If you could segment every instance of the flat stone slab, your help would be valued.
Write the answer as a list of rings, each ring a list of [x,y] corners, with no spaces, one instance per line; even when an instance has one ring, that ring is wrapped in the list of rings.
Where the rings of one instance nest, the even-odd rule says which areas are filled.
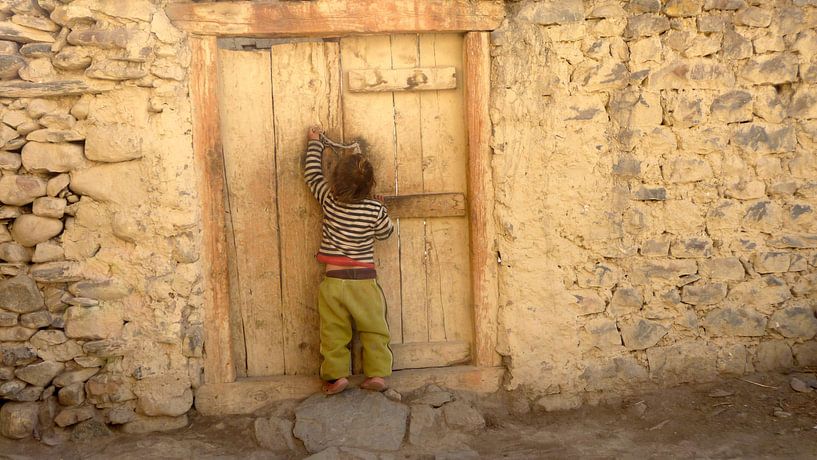
[[[337,395],[327,396],[320,394],[313,395],[297,407],[294,435],[304,442],[306,449],[311,453],[319,452],[330,447],[346,447],[380,451],[393,451],[399,449],[404,438],[409,410],[407,406],[390,400],[380,393],[356,389],[351,389]]]

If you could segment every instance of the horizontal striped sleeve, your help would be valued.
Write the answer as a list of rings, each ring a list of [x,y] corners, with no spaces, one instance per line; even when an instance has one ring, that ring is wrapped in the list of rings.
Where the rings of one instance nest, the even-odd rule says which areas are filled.
[[[329,186],[323,175],[322,164],[323,144],[317,140],[310,140],[307,148],[304,175],[305,180],[311,191],[317,200],[323,204],[329,194]]]
[[[392,222],[388,215],[386,208],[382,206],[376,222],[374,228],[374,237],[379,240],[384,240],[388,238],[393,232],[394,227]]]

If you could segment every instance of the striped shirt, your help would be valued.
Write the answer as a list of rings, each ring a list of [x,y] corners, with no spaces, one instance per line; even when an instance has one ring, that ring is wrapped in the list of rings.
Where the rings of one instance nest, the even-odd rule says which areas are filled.
[[[352,265],[374,268],[374,241],[387,239],[393,233],[393,225],[384,205],[374,199],[367,199],[354,203],[345,203],[337,201],[333,195],[330,187],[323,174],[322,163],[323,144],[317,140],[310,140],[307,149],[304,174],[305,180],[311,191],[323,208],[322,240],[318,257],[319,261],[333,263],[340,265]],[[352,259],[347,264],[334,262],[346,260],[344,258]]]

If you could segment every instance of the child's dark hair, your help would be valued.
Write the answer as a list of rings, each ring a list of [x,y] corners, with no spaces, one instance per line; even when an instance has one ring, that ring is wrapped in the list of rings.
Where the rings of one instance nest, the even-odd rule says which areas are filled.
[[[338,201],[348,203],[358,202],[370,197],[375,181],[373,168],[370,162],[361,154],[348,154],[340,156],[333,172],[332,183],[332,191],[334,196]]]

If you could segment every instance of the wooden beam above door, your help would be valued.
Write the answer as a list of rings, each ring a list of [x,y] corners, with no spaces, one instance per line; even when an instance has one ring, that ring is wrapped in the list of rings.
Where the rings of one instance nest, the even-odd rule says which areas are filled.
[[[263,3],[255,2],[175,3],[167,6],[166,13],[177,27],[193,34],[223,36],[338,36],[356,34],[420,32],[459,32],[492,30],[498,27],[505,15],[503,2],[491,0],[316,0],[308,1]]]

